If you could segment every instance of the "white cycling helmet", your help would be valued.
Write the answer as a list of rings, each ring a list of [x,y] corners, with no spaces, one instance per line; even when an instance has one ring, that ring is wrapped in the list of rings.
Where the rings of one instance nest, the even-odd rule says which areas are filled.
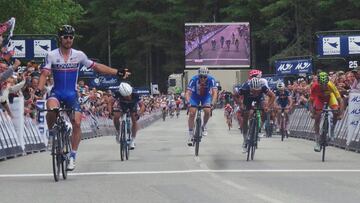
[[[119,85],[119,90],[120,94],[124,97],[129,96],[133,93],[132,92],[133,89],[130,84],[123,82]]]
[[[200,67],[198,71],[198,74],[201,75],[208,75],[209,73],[209,71],[207,67]]]
[[[278,82],[277,84],[277,88],[280,89],[281,89],[285,88],[285,84],[282,82]]]
[[[255,77],[251,79],[249,83],[251,89],[260,89],[262,85],[262,84],[259,78]]]

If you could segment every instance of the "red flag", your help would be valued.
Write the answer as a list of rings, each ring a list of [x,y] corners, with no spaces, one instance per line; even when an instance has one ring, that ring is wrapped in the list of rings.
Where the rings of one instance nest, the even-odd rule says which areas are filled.
[[[10,26],[11,25],[7,22],[5,23],[0,24],[0,35],[1,35],[7,31]]]

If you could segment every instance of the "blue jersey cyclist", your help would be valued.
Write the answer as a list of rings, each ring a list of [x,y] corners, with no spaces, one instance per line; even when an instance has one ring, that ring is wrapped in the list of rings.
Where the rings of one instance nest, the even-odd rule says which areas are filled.
[[[47,109],[51,109],[58,108],[61,104],[68,108],[74,109],[74,114],[70,116],[73,129],[71,140],[71,144],[72,150],[70,154],[70,159],[67,170],[74,170],[76,154],[81,138],[81,114],[77,96],[76,83],[77,83],[79,70],[82,65],[92,68],[96,71],[104,74],[115,75],[125,78],[129,75],[127,69],[121,70],[114,69],[102,64],[94,62],[88,59],[86,55],[81,51],[73,49],[72,47],[75,34],[75,29],[69,25],[63,25],[58,29],[59,44],[59,48],[53,50],[48,53],[46,57],[45,66],[42,68],[38,88],[35,93],[38,96],[42,95],[47,78],[51,74],[53,74],[54,84],[50,95],[47,100]],[[56,119],[56,114],[53,112],[48,112],[46,117],[48,126],[51,129],[54,124]],[[52,135],[52,131],[50,130],[50,137]]]
[[[186,93],[186,101],[189,106],[190,104],[189,111],[189,117],[188,121],[189,133],[188,145],[192,147],[192,139],[194,134],[193,132],[194,126],[194,122],[196,111],[196,107],[201,104],[204,108],[204,115],[202,128],[204,137],[207,135],[207,129],[206,125],[209,119],[211,107],[216,103],[217,95],[217,89],[215,79],[209,75],[209,70],[205,67],[201,67],[198,71],[198,75],[193,76],[188,85]]]
[[[288,135],[289,133],[288,127],[289,119],[289,115],[288,117],[290,107],[291,107],[293,102],[292,99],[290,92],[287,90],[284,83],[280,81],[280,82],[277,83],[277,88],[275,92],[276,98],[276,106],[275,106],[277,114],[277,122],[279,128],[281,126],[280,125],[280,116],[282,112],[282,109],[284,109],[285,116],[286,120],[285,125]],[[278,127],[277,132],[279,132],[279,129]]]
[[[246,145],[248,126],[249,115],[252,115],[252,102],[256,102],[258,106],[256,107],[262,107],[266,113],[270,107],[272,107],[275,99],[275,95],[274,94],[266,85],[266,84],[261,81],[261,78],[255,77],[253,77],[253,78],[244,83],[238,91],[238,95],[241,96],[240,104],[240,108],[242,109],[243,116],[243,120],[242,131],[244,140],[243,145],[243,152],[246,152]],[[267,103],[264,102],[264,95],[270,96],[269,97],[269,99]]]

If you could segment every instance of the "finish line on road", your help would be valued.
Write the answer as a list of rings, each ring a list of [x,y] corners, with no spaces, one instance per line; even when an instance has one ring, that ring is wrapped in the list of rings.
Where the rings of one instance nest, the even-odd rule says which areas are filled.
[[[73,173],[69,173],[68,176],[92,176],[113,175],[132,175],[165,174],[177,174],[200,173],[360,173],[360,169],[273,169],[275,170],[268,169],[263,170],[185,170],[163,171],[144,171],[122,172],[95,172]],[[29,177],[42,177],[53,176],[53,173],[47,173],[43,174],[0,174],[0,178],[8,178]]]

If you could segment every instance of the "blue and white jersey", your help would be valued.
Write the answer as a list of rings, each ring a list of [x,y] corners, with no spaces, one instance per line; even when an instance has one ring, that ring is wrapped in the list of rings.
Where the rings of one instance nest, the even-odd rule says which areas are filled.
[[[250,81],[246,81],[241,87],[238,92],[239,95],[243,95],[244,96],[244,100],[253,99],[260,99],[266,94],[270,91],[266,84],[262,84],[261,89],[252,93],[250,90]]]
[[[199,75],[194,75],[196,76],[193,76],[188,85],[187,89],[192,91],[192,96],[200,98],[201,97],[206,97],[211,95],[211,90],[213,89],[217,89],[216,83],[214,78],[208,74],[206,83],[204,85],[200,84],[200,80]]]
[[[56,49],[49,52],[46,57],[45,61],[45,65],[42,69],[42,71],[46,70],[52,72],[54,80],[54,86],[52,90],[56,92],[61,93],[67,94],[76,92],[76,88],[78,77],[80,67],[85,66],[88,68],[93,68],[95,64],[93,61],[88,59],[84,52],[78,50],[72,49],[70,51],[70,56],[67,61],[64,61],[64,58],[59,49]]]

